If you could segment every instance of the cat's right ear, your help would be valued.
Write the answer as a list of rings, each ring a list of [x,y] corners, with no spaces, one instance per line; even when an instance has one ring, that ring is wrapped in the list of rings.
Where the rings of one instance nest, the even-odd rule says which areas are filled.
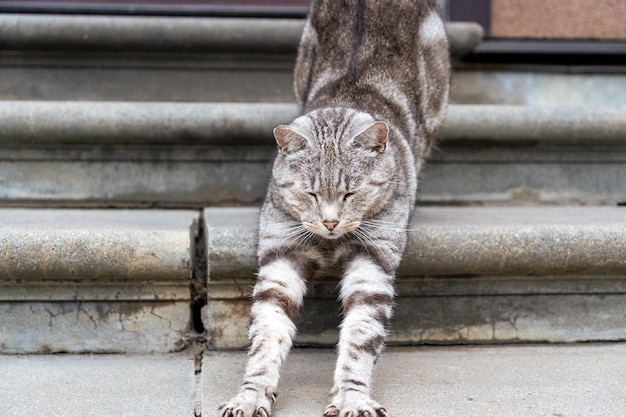
[[[355,140],[356,144],[370,151],[381,153],[385,151],[389,133],[389,128],[386,122],[380,121],[374,123],[358,135]]]
[[[276,127],[273,131],[278,147],[279,151],[284,154],[290,154],[296,152],[300,150],[304,147],[306,143],[306,139],[288,127],[289,126],[281,125]]]

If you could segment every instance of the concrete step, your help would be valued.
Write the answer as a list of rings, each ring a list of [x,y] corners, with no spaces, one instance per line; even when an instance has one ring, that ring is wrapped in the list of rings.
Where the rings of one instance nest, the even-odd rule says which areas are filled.
[[[194,252],[194,233],[197,229],[198,213],[193,211],[1,209],[0,215],[0,353],[93,352],[170,352],[186,347],[191,323],[191,286]]]
[[[623,208],[595,207],[476,207],[472,208],[422,207],[417,210],[409,226],[409,243],[397,275],[397,295],[390,344],[441,343],[570,342],[626,339],[626,242],[626,213]],[[257,265],[255,250],[258,210],[250,208],[211,208],[204,211],[208,252],[208,302],[202,313],[209,343],[213,348],[240,348],[245,346],[250,294]],[[299,321],[297,343],[301,345],[330,346],[336,343],[339,312],[336,289],[337,277],[331,275],[313,283]]]
[[[45,14],[11,13],[0,16],[0,29],[4,35],[0,43],[0,48],[7,50],[51,50],[94,51],[135,51],[204,52],[225,51],[231,53],[287,52],[296,53],[306,19],[284,18],[280,19],[264,18],[240,18],[141,16],[53,15]],[[471,22],[446,22],[446,29],[453,56],[462,56],[472,51],[482,41],[483,31],[479,24]]]
[[[623,416],[626,406],[623,388],[626,384],[626,344],[583,344],[579,345],[551,345],[389,348],[384,351],[375,369],[373,397],[385,405],[392,416],[430,416],[457,415],[490,417],[547,416],[594,417]],[[217,406],[235,394],[242,377],[246,356],[244,352],[218,352],[190,350],[176,355],[88,355],[0,356],[0,367],[4,375],[0,380],[0,414],[4,417],[78,415],[88,417],[154,417],[216,417]],[[278,399],[275,405],[275,417],[322,416],[332,383],[333,350],[298,349],[291,353],[283,367]]]
[[[304,19],[272,19],[238,18],[60,15],[7,13],[0,15],[0,32],[4,34],[0,42],[0,64],[0,99],[36,100],[175,101],[293,101],[292,76],[297,48],[304,24]],[[471,52],[481,41],[483,29],[475,23],[448,23],[446,27],[453,57],[458,57]]]
[[[299,114],[295,105],[282,103],[162,103],[0,101],[0,205],[111,206],[169,206],[198,208],[210,205],[257,205],[263,200],[270,164],[276,148],[270,131],[278,124],[287,123]],[[506,203],[615,204],[626,200],[626,183],[622,180],[626,159],[626,108],[541,107],[475,105],[452,105],[441,133],[441,144],[424,171],[420,189],[421,201],[429,204]]]
[[[292,78],[296,47],[303,25],[303,19],[263,19],[187,18],[44,15],[11,13],[0,15],[0,30],[4,34],[0,44],[0,100],[172,101],[199,102],[293,102]],[[591,62],[583,69],[543,66],[491,66],[464,64],[456,60],[480,45],[482,30],[476,24],[450,23],[447,27],[455,63],[452,79],[451,101],[458,104],[489,104],[543,106],[626,106],[626,78],[623,70],[603,71]]]
[[[198,337],[207,337],[210,348],[240,348],[245,346],[250,294],[257,266],[255,256],[258,208],[210,208],[203,212],[174,210],[98,210],[0,209],[0,353],[128,353],[169,352],[183,349]],[[415,344],[608,341],[626,340],[624,307],[626,294],[626,216],[622,207],[517,207],[468,208],[420,207],[410,224],[408,249],[398,273],[395,315],[390,344]],[[297,343],[301,345],[330,346],[335,344],[340,313],[337,300],[337,277],[331,274],[313,284],[302,312]]]

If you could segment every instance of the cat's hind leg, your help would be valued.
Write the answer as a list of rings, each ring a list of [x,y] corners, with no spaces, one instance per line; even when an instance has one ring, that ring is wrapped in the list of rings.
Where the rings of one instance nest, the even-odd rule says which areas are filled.
[[[220,417],[270,417],[273,403],[276,399],[280,367],[289,352],[296,329],[295,322],[306,291],[306,272],[302,266],[313,261],[291,255],[290,257],[282,257],[262,262],[252,296],[251,321],[248,335],[250,343],[246,371],[239,393],[233,398],[219,408]]]
[[[331,392],[329,405],[324,413],[324,417],[384,417],[388,415],[385,409],[370,398],[371,378],[374,365],[382,350],[387,332],[387,323],[391,316],[394,296],[393,281],[393,274],[385,270],[367,255],[358,255],[347,264],[341,284],[340,296],[342,303],[344,317],[341,326],[337,362],[334,377],[334,386]]]

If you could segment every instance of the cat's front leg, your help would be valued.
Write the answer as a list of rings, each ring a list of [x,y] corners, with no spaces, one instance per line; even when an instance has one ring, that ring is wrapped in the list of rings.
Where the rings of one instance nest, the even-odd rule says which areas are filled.
[[[261,266],[253,292],[249,338],[250,344],[245,375],[238,395],[220,407],[220,417],[270,417],[272,405],[276,398],[280,367],[289,352],[296,331],[295,322],[306,291],[306,282],[309,277],[304,276],[306,272],[303,266],[314,261],[292,255],[259,262]]]
[[[331,392],[331,401],[324,413],[324,417],[383,417],[388,415],[385,409],[370,398],[371,378],[374,365],[382,349],[387,332],[387,323],[391,316],[394,293],[393,284],[393,273],[378,265],[375,260],[367,255],[359,255],[349,262],[342,279],[340,297],[342,302],[344,318],[341,327],[337,361],[334,379],[335,384]]]

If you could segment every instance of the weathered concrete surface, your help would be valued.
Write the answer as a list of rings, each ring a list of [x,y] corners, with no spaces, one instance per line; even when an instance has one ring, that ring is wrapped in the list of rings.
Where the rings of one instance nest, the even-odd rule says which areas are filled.
[[[258,19],[127,16],[87,16],[20,14],[4,14],[0,20],[0,30],[3,34],[0,49],[37,50],[85,50],[126,51],[130,50],[184,52],[236,52],[295,53],[304,25],[304,19]]]
[[[128,143],[133,144],[196,144],[201,143],[213,145],[236,144],[268,144],[272,141],[271,131],[277,124],[291,122],[298,114],[297,105],[278,103],[194,103],[112,102],[17,102],[5,101],[0,103],[0,140],[4,145],[18,144],[22,147],[27,144],[45,143],[57,145],[77,143],[102,144]]]
[[[391,416],[412,416],[439,417],[444,415],[498,417],[541,417],[550,416],[593,417],[622,416],[626,411],[626,399],[623,388],[626,384],[626,348],[624,344],[606,344],[601,345],[490,347],[389,348],[384,352],[376,366],[372,396],[386,407]],[[307,416],[321,415],[327,403],[328,393],[332,386],[332,376],[335,358],[333,350],[302,349],[292,352],[283,368],[278,397],[275,407],[276,417]],[[217,406],[237,392],[244,370],[246,353],[207,353],[203,357],[202,388],[202,417],[217,417]]]
[[[472,105],[457,105],[452,108],[442,127],[441,136],[447,140],[470,139],[509,141],[527,140],[554,143],[565,143],[572,145],[583,142],[600,143],[623,143],[626,139],[626,109],[606,107],[602,108],[568,107],[540,107],[489,105],[480,106]]]
[[[626,320],[624,313],[626,282],[625,278],[604,279],[590,278],[580,283],[579,292],[572,294],[544,293],[541,286],[546,282],[548,287],[560,284],[561,280],[548,278],[534,282],[536,291],[525,290],[515,294],[515,289],[523,287],[524,279],[497,279],[472,279],[466,285],[473,284],[481,293],[471,292],[455,295],[421,292],[400,279],[387,343],[394,345],[498,344],[507,343],[563,343],[626,340]],[[250,297],[225,298],[222,291],[209,284],[209,300],[203,311],[203,322],[207,331],[209,347],[216,349],[240,349],[247,346],[247,332],[249,321]],[[341,313],[337,297],[317,296],[318,286],[314,283],[297,322],[298,333],[295,339],[295,345],[333,347],[337,342]],[[230,287],[230,292],[253,286],[251,282],[238,282]],[[458,286],[458,281],[439,277],[440,285],[446,283],[453,287]],[[433,280],[424,280],[425,285],[433,284]],[[584,287],[593,289],[584,293]]]
[[[190,331],[190,301],[156,301],[152,300],[118,301],[112,300],[64,302],[60,301],[50,302],[33,301],[23,302],[5,300],[0,303],[0,354],[80,353],[161,353],[182,350],[190,342],[187,338]]]
[[[0,249],[4,255],[0,261],[1,279],[41,280],[106,279],[185,281],[189,279],[191,268],[190,237],[192,224],[197,220],[197,213],[192,211],[126,210],[56,210],[34,209],[0,209]]]
[[[147,204],[166,206],[202,207],[206,205],[244,205],[259,204],[266,186],[269,162],[275,153],[275,146],[147,145],[110,146],[104,145],[78,145],[51,149],[38,147],[13,149],[0,148],[0,172],[6,176],[0,176],[0,197],[5,203],[22,202],[45,205],[84,205],[109,207],[113,205],[143,206]]]
[[[193,239],[198,213],[193,211],[121,210],[63,210],[1,209],[0,215],[0,353],[97,352],[168,352],[182,349],[187,343],[186,337],[190,327],[190,287],[192,271]]]
[[[626,215],[621,208],[577,207],[511,208],[464,208],[420,207],[414,216],[409,231],[409,245],[398,273],[396,306],[389,341],[393,344],[454,343],[560,342],[626,340],[626,317],[624,313],[626,290]],[[257,267],[255,253],[257,211],[253,209],[224,209],[205,209],[209,268],[208,303],[203,310],[203,320],[212,348],[240,348],[245,346],[251,292]],[[301,345],[330,346],[336,343],[340,315],[336,278],[326,278],[312,284],[299,321],[296,343]]]
[[[626,78],[624,74],[590,73],[580,74],[570,73],[507,71],[497,71],[457,70],[452,73],[450,101],[455,104],[475,104],[516,105],[534,107],[553,107],[557,106],[580,107],[626,107]]]
[[[84,57],[31,52],[20,56],[0,56],[0,100],[86,101],[185,102],[293,102],[293,76],[294,56],[267,57],[242,57],[235,59],[231,56],[219,57],[193,54],[180,57],[173,63],[169,56],[160,57],[122,56]],[[626,78],[624,74],[590,73],[583,74],[484,70],[459,70],[453,71],[450,102],[454,104],[486,104],[540,106],[626,107]]]
[[[468,208],[424,207],[417,210],[410,223],[409,240],[402,265],[398,272],[400,276],[419,274],[424,275],[565,275],[570,274],[585,275],[623,275],[626,271],[626,211],[621,207],[486,207]]]
[[[304,19],[275,19],[201,18],[133,16],[84,16],[21,14],[17,13],[0,15],[0,31],[3,35],[0,41],[0,49],[38,50],[82,50],[129,51],[212,52],[295,53],[304,27]],[[447,22],[446,27],[453,56],[462,56],[472,51],[482,41],[483,29],[475,23]]]
[[[439,151],[431,159],[422,172],[419,191],[421,202],[433,204],[481,204],[542,205],[613,205],[626,200],[626,184],[623,180],[626,158],[626,145],[576,146],[512,142],[451,140],[442,144]]]
[[[193,358],[173,356],[98,356],[51,355],[47,356],[0,356],[0,367],[2,374],[0,381],[0,415],[7,417],[35,416],[134,417],[193,417],[195,407],[195,379]]]
[[[624,310],[626,279],[604,280],[591,278],[585,283],[596,290],[571,294],[545,293],[541,290],[514,294],[508,280],[491,280],[490,285],[499,288],[500,296],[490,292],[487,283],[479,279],[472,283],[482,290],[482,294],[471,293],[459,295],[438,295],[413,291],[409,292],[402,285],[395,300],[394,316],[391,321],[391,332],[388,342],[393,345],[449,344],[549,343],[563,343],[601,341],[625,341],[626,337]],[[334,346],[338,339],[338,328],[341,314],[337,297],[318,298],[313,295],[307,299],[298,324],[299,331],[295,344],[302,346]],[[234,332],[239,320],[232,320],[224,333],[215,332],[210,341],[217,348],[240,348],[246,346],[246,325],[239,327],[239,333]],[[220,329],[220,322],[213,327]],[[235,300],[233,304],[244,304]]]
[[[69,206],[141,206],[147,203],[163,206],[185,207],[259,205],[263,199],[270,172],[269,167],[275,153],[275,146],[269,143],[263,146],[147,145],[87,145],[50,148],[37,145],[27,148],[0,148],[0,204],[16,204]],[[626,160],[626,145],[562,146],[532,143],[499,143],[461,140],[443,142],[427,164],[420,182],[420,201],[431,204],[502,203],[525,204],[576,204],[613,205],[626,199],[626,183],[623,179]]]

